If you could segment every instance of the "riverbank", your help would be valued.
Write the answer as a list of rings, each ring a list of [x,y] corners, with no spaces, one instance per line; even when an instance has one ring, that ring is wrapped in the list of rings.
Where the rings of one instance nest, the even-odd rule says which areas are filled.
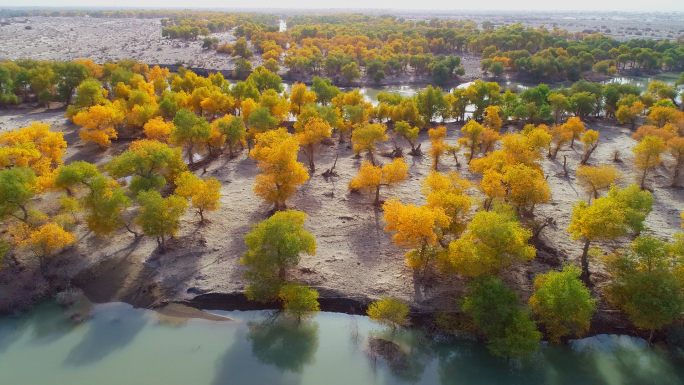
[[[256,162],[243,151],[233,160],[223,153],[195,171],[198,175],[216,177],[222,184],[221,209],[207,214],[208,223],[201,225],[195,212],[191,210],[183,217],[180,231],[164,253],[160,252],[154,239],[134,236],[122,229],[109,238],[98,238],[80,225],[77,230],[78,242],[47,262],[45,278],[34,269],[38,263],[28,253],[19,257],[26,269],[19,275],[24,282],[6,274],[0,289],[0,303],[24,292],[47,293],[44,286],[54,281],[63,285],[70,281],[85,292],[94,302],[124,301],[139,307],[154,307],[173,302],[187,303],[199,308],[226,306],[260,306],[246,303],[241,294],[246,283],[242,276],[245,268],[237,262],[246,249],[243,238],[255,223],[267,218],[269,209],[251,190],[257,173]],[[319,290],[323,309],[361,314],[369,302],[384,297],[394,297],[409,303],[415,314],[456,313],[468,281],[462,277],[441,275],[437,270],[428,270],[425,275],[417,276],[404,263],[404,250],[394,245],[389,234],[384,231],[383,213],[372,205],[372,197],[348,192],[347,184],[358,172],[362,159],[356,158],[349,142],[339,143],[336,139],[316,156],[317,170],[289,201],[290,208],[308,213],[305,228],[315,235],[318,246],[316,256],[304,256],[298,268],[289,272],[290,277]],[[535,276],[577,261],[581,253],[581,243],[571,241],[567,230],[573,203],[587,198],[574,177],[582,153],[580,149],[564,148],[556,160],[544,159],[541,163],[551,189],[551,202],[535,207],[536,218],[543,221],[552,219],[536,242],[537,256],[534,261],[513,266],[502,275],[503,282],[520,293],[521,302],[527,302],[532,293]],[[117,140],[106,151],[80,141],[77,127],[63,117],[64,110],[29,109],[0,110],[0,130],[27,126],[34,120],[50,123],[53,130],[63,132],[68,145],[65,163],[82,159],[100,166],[127,148],[131,141]],[[649,178],[648,185],[654,190],[655,205],[646,222],[647,234],[669,240],[680,228],[679,212],[684,205],[682,188],[669,188],[671,158],[667,157]],[[586,127],[600,132],[600,144],[590,161],[590,165],[613,164],[623,173],[619,185],[632,184],[638,173],[633,164],[631,130],[610,120],[590,119]],[[597,259],[591,263],[593,291],[600,308],[591,333],[618,333],[643,336],[606,302],[602,294],[608,277]],[[423,204],[420,180],[431,173],[431,160],[426,156],[406,156],[405,161],[410,166],[408,179],[394,189],[381,191],[382,200],[397,197],[404,203]],[[459,167],[451,157],[444,157],[440,165],[440,172],[455,171],[472,183],[480,179],[463,164]],[[58,212],[56,192],[35,201],[36,207],[52,216]],[[461,138],[460,123],[447,123],[447,143],[453,145]],[[631,241],[625,238],[600,245],[607,254]],[[424,129],[416,142],[426,151],[430,145],[427,133]],[[336,159],[338,177],[326,178],[320,173],[332,166]],[[379,145],[379,154],[392,151],[392,141]],[[562,162],[566,156],[570,171],[566,178]],[[505,126],[503,132],[516,132],[517,126]],[[479,201],[479,193],[474,189],[469,192]],[[398,144],[406,149],[409,144],[397,139]],[[615,163],[616,151],[621,161]]]
[[[562,384],[681,385],[684,381],[684,371],[680,361],[658,347],[649,347],[645,341],[625,336],[607,335],[572,341],[568,345],[545,344],[529,358],[511,361],[491,354],[484,343],[468,338],[448,338],[428,335],[411,327],[393,331],[374,323],[366,317],[323,312],[299,324],[286,317],[274,317],[269,311],[212,311],[216,315],[232,318],[234,322],[213,322],[191,319],[181,324],[172,322],[152,311],[137,309],[123,303],[110,303],[92,306],[90,318],[76,325],[67,318],[70,311],[50,302],[18,317],[0,317],[0,371],[7,384],[104,385],[193,384],[198,385],[261,385],[265,384],[334,385],[383,385],[401,383],[428,385],[464,383],[471,384]]]

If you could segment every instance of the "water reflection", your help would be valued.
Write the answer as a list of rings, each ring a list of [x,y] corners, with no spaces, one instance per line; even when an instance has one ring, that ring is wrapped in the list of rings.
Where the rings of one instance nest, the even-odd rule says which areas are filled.
[[[0,384],[107,385],[191,384],[196,385],[298,385],[465,384],[586,384],[613,385],[684,384],[684,369],[680,361],[670,360],[665,349],[648,347],[643,340],[617,336],[598,336],[573,342],[569,345],[550,345],[543,347],[528,360],[512,361],[491,355],[483,343],[474,340],[434,338],[418,330],[408,329],[395,331],[380,329],[367,318],[322,312],[310,321],[301,323],[266,312],[216,312],[221,315],[233,318],[236,322],[215,322],[191,319],[173,327],[155,321],[154,313],[124,304],[95,305],[92,317],[80,324],[68,326],[68,312],[53,304],[46,304],[21,317],[0,317]]]
[[[130,305],[114,304],[116,306],[100,305],[98,316],[92,319],[88,324],[88,329],[80,343],[69,352],[64,361],[64,366],[77,366],[93,364],[105,358],[114,352],[123,349],[136,338],[147,323],[149,316],[145,311],[134,309]]]
[[[300,384],[301,376],[307,366],[315,363],[315,358],[319,345],[319,323],[309,320],[298,322],[294,319],[277,313],[268,313],[257,321],[250,321],[243,325],[244,333],[244,338],[239,338],[220,361],[214,385],[237,384]],[[245,353],[251,351],[251,358]],[[252,358],[256,358],[257,364]]]
[[[382,370],[386,367],[395,379],[402,382],[415,383],[421,380],[427,366],[432,360],[434,356],[434,347],[432,342],[420,333],[416,333],[410,330],[396,330],[386,329],[381,331],[372,331],[369,335],[365,351],[368,356],[374,371]],[[395,381],[386,381],[390,384]]]
[[[276,316],[261,322],[248,322],[249,329],[246,338],[250,341],[253,355],[262,363],[275,366],[282,371],[289,371],[295,373],[302,373],[305,366],[315,362],[315,355],[319,345],[319,324],[311,320],[298,322],[290,317]]]

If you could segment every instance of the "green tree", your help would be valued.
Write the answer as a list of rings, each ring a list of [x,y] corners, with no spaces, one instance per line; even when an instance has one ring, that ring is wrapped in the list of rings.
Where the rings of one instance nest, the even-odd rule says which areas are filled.
[[[220,132],[222,132],[226,137],[226,144],[229,149],[229,154],[230,158],[234,158],[234,149],[238,143],[244,145],[246,131],[244,122],[241,118],[231,115],[227,115],[226,117],[217,119],[218,123],[216,123]]]
[[[684,309],[684,298],[682,294],[682,285],[676,278],[675,272],[678,265],[678,260],[674,258],[675,246],[651,236],[641,236],[636,238],[629,248],[618,252],[611,256],[607,257],[606,265],[612,279],[609,283],[606,292],[609,300],[624,311],[635,326],[642,329],[651,330],[651,339],[654,330],[660,329],[680,317]]]
[[[476,279],[470,285],[468,293],[463,300],[462,307],[463,312],[470,317],[475,325],[488,341],[488,347],[494,354],[516,358],[520,358],[531,355],[538,347],[541,337],[541,333],[537,331],[534,322],[530,320],[528,312],[520,307],[517,293],[506,287],[500,279],[492,276],[484,276]]]
[[[489,69],[492,74],[496,77],[499,77],[504,71],[504,67],[502,63],[498,61],[497,62],[493,62]]]
[[[271,115],[267,107],[258,107],[250,114],[248,120],[250,128],[250,132],[253,134],[258,132],[259,133],[267,131],[275,128],[279,123],[279,121],[277,117]]]
[[[74,91],[88,76],[88,71],[87,67],[81,64],[73,62],[59,63],[56,74],[59,79],[58,88],[59,93],[67,105],[71,104],[72,98]]]
[[[589,329],[592,314],[596,308],[596,300],[591,298],[591,293],[581,281],[577,279],[581,273],[580,269],[572,265],[565,266],[562,272],[552,271],[537,276],[534,283],[535,290],[529,302],[535,316],[545,325],[551,340],[558,342],[560,338],[569,334],[580,337]]]
[[[262,66],[258,66],[249,76],[246,81],[253,83],[259,92],[262,93],[268,89],[272,89],[279,93],[283,92],[282,78],[278,75],[270,71]]]
[[[177,195],[171,195],[164,199],[156,190],[149,190],[138,193],[137,200],[141,203],[140,212],[136,220],[145,235],[156,237],[157,243],[163,250],[167,237],[176,235],[180,227],[180,217],[186,212],[188,205],[187,200]]]
[[[284,309],[299,321],[305,318],[311,317],[320,311],[318,300],[319,295],[316,290],[297,284],[287,284],[281,288],[279,296],[282,300]]]
[[[105,165],[105,169],[115,178],[120,178],[131,176],[130,189],[135,193],[146,190],[161,188],[168,182],[172,182],[177,174],[187,169],[186,164],[182,161],[181,148],[170,148],[167,144],[151,140],[140,140],[133,143],[128,150],[112,159],[109,163]]]
[[[122,225],[127,227],[128,231],[137,236],[138,234],[130,229],[129,225],[123,221],[121,216],[123,211],[131,205],[129,199],[125,194],[124,189],[120,187],[118,183],[103,175],[99,175],[88,182],[89,192],[81,198],[81,204],[86,213],[86,222],[89,229],[99,235],[109,235]]]
[[[341,67],[341,71],[342,75],[347,83],[349,83],[352,81],[361,77],[361,74],[359,70],[358,66],[356,62],[351,62]]]
[[[317,76],[313,76],[311,90],[315,92],[318,102],[325,106],[336,96],[341,92],[338,87],[331,85],[331,82],[329,78],[323,79]]]
[[[419,133],[419,128],[415,127],[411,128],[410,123],[403,121],[399,121],[395,123],[394,128],[397,134],[401,137],[408,141],[411,147],[411,155],[420,155],[420,149],[415,147],[415,141],[418,137]]]
[[[90,187],[91,180],[101,175],[101,174],[95,165],[84,161],[76,161],[64,166],[60,166],[57,170],[54,185],[57,188],[64,189],[71,197],[78,189]]]
[[[296,211],[289,210],[276,212],[273,216],[255,225],[252,231],[245,236],[245,242],[248,248],[240,262],[248,268],[244,275],[249,284],[245,289],[245,293],[250,300],[262,302],[268,302],[274,300],[279,294],[286,280],[287,269],[296,266],[299,262],[301,253],[315,255],[316,249],[316,244],[314,236],[303,228],[306,214]]]
[[[23,222],[27,223],[30,218],[30,213],[28,206],[36,192],[35,184],[37,179],[34,171],[27,167],[13,167],[0,170],[0,219],[4,219],[8,217],[13,217]]]
[[[571,223],[568,228],[573,240],[584,239],[583,253],[581,257],[582,279],[585,283],[589,283],[588,253],[591,242],[610,240],[626,235],[630,231],[638,234],[644,227],[643,222],[650,212],[654,201],[650,192],[640,190],[638,186],[632,185],[621,190],[614,185],[607,195],[594,200],[593,204],[590,205],[584,201],[578,201],[573,208]]]
[[[426,122],[432,122],[437,116],[441,116],[442,112],[447,106],[441,87],[434,88],[429,84],[426,89],[416,94],[417,107],[422,119]]]
[[[251,62],[247,59],[241,57],[235,60],[233,74],[234,78],[242,79],[246,78],[248,74],[252,73],[252,66]]]
[[[191,166],[194,165],[194,159],[195,149],[200,146],[211,136],[211,128],[206,119],[197,117],[192,111],[185,109],[181,109],[176,114],[173,120],[174,127],[172,128],[170,136],[170,142],[186,149],[188,160]]]
[[[432,69],[432,75],[434,83],[440,86],[445,85],[448,81],[451,73],[449,69],[445,64],[440,62],[434,65]]]

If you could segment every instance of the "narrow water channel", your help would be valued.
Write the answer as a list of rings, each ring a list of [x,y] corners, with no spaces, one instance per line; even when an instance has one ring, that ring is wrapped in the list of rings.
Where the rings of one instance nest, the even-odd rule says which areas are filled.
[[[522,362],[513,362],[490,355],[483,343],[477,341],[436,339],[414,330],[391,332],[371,322],[368,318],[335,313],[321,313],[311,320],[298,325],[286,319],[270,317],[271,313],[262,311],[237,312],[212,312],[233,318],[232,323],[171,318],[121,303],[97,305],[92,308],[92,317],[77,325],[68,319],[70,313],[53,303],[45,303],[22,317],[0,317],[0,382],[4,385],[155,385],[190,384],[194,385],[305,384],[317,385],[418,384],[603,384],[611,385],[684,384],[684,369],[680,363],[671,361],[661,348],[649,348],[643,340],[607,335],[574,341],[570,345],[542,347],[533,357]],[[383,341],[385,354],[371,354],[369,347]]]

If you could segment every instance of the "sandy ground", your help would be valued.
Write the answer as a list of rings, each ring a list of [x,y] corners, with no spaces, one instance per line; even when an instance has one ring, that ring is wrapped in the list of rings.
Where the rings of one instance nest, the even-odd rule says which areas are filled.
[[[161,28],[159,19],[101,19],[77,17],[62,18],[40,17],[32,17],[25,23],[14,23],[0,27],[0,39],[4,42],[0,48],[0,60],[28,58],[39,60],[57,60],[68,61],[80,58],[91,58],[97,63],[116,61],[125,58],[131,58],[146,63],[151,66],[156,64],[173,65],[181,63],[188,67],[227,71],[233,69],[235,59],[226,54],[220,54],[211,49],[202,49],[202,39],[187,41],[166,39],[161,37]],[[466,74],[454,80],[466,82],[482,77],[479,54],[460,53]],[[409,74],[388,75],[382,84],[430,84],[433,76]],[[229,31],[210,35],[219,39],[220,43],[234,43],[237,38]],[[365,75],[353,84],[376,85],[372,78]],[[311,82],[312,74],[300,76],[295,74],[287,79]],[[254,68],[264,62],[259,53],[250,59]],[[281,64],[281,75],[286,76],[287,70]],[[31,26],[32,30],[26,30],[24,26]],[[332,79],[339,83],[341,79]]]
[[[127,58],[132,58],[150,65],[182,63],[189,67],[198,67],[212,69],[232,69],[234,60],[230,55],[219,54],[212,50],[202,49],[202,39],[186,41],[177,39],[173,40],[161,37],[160,19],[101,19],[85,17],[30,17],[27,23],[15,23],[0,27],[0,39],[4,42],[0,47],[0,60],[14,60],[24,58],[31,58],[37,60],[56,60],[69,61],[80,58],[89,58],[100,64]],[[219,39],[220,44],[236,42],[231,30],[210,35]],[[261,58],[253,58],[254,65],[259,65]],[[31,26],[32,30],[26,30],[24,26]]]
[[[237,262],[245,250],[243,238],[253,224],[266,218],[269,208],[252,191],[254,177],[259,173],[255,163],[244,151],[237,158],[219,157],[208,165],[206,175],[200,169],[196,174],[218,178],[223,185],[220,210],[207,214],[210,223],[200,227],[198,215],[191,209],[185,216],[177,239],[171,241],[167,253],[158,253],[154,239],[142,237],[137,240],[123,229],[103,240],[85,232],[82,225],[78,231],[78,244],[65,250],[52,265],[69,275],[96,302],[123,300],[141,306],[150,306],[172,300],[188,300],[202,293],[238,293],[244,288],[243,267]],[[391,235],[383,231],[382,213],[371,206],[372,196],[347,192],[347,184],[356,175],[362,160],[356,158],[347,143],[323,148],[316,160],[317,170],[289,201],[289,208],[304,211],[308,216],[305,227],[315,235],[318,246],[316,256],[303,256],[299,267],[290,275],[318,289],[323,297],[344,297],[365,300],[388,296],[408,301],[415,309],[429,311],[452,308],[465,284],[461,278],[433,275],[430,279],[416,280],[411,269],[403,263],[405,251],[392,244]],[[580,145],[575,150],[567,149],[560,152],[557,161],[543,160],[543,166],[552,190],[552,201],[535,209],[537,218],[552,218],[556,225],[545,228],[541,237],[543,244],[535,261],[514,266],[502,275],[507,283],[521,292],[525,301],[531,293],[534,275],[559,267],[564,261],[577,262],[581,252],[581,242],[573,242],[566,231],[573,203],[587,197],[576,183],[575,171],[581,155]],[[102,165],[114,154],[128,146],[129,142],[116,142],[103,154],[94,146],[81,144],[77,134],[78,128],[64,119],[62,111],[6,111],[0,111],[0,127],[6,129],[24,126],[35,120],[51,123],[53,130],[62,130],[69,145],[66,162],[82,159]],[[684,206],[684,189],[669,187],[670,170],[662,165],[649,179],[649,187],[654,188],[655,206],[646,223],[649,229],[646,233],[667,239],[680,229],[679,214]],[[622,162],[616,164],[624,174],[622,185],[633,183],[635,176],[630,148],[635,144],[628,129],[600,121],[588,125],[601,133],[601,144],[591,159],[590,164],[611,164],[614,150],[619,150]],[[410,177],[398,187],[382,191],[382,198],[398,197],[402,202],[421,204],[420,181],[430,173],[431,158],[406,156]],[[460,171],[463,177],[475,182],[479,179],[464,166],[457,169],[453,158],[445,157],[439,171]],[[592,278],[600,291],[605,278],[599,264],[592,263]],[[337,166],[338,177],[327,179],[320,174],[331,165],[339,150]],[[459,125],[448,124],[448,142],[453,143],[460,137]],[[562,162],[564,155],[569,160],[570,177],[563,177]],[[626,245],[629,239],[599,245],[607,249]],[[419,140],[424,150],[429,146],[427,132],[421,132]],[[388,149],[392,142],[386,142],[379,150]],[[37,202],[45,206],[50,196]]]

